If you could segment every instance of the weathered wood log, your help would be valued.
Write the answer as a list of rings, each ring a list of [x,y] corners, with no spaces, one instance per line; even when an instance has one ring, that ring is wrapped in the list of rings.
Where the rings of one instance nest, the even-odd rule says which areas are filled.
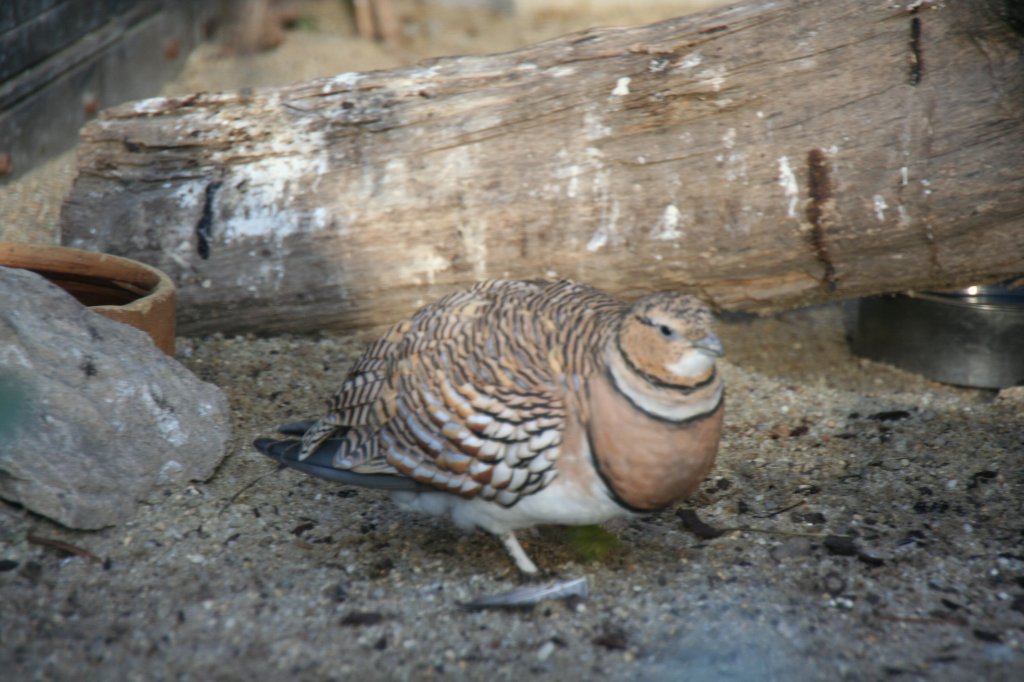
[[[626,295],[668,288],[694,288],[723,308],[765,310],[903,288],[935,287],[1024,273],[1024,39],[986,1],[902,4],[817,0],[742,5],[642,27],[590,31],[501,55],[441,59],[403,70],[351,74],[273,89],[150,100],[111,109],[83,129],[79,175],[61,220],[66,243],[125,255],[159,265],[180,284],[182,330],[297,330],[384,324],[450,289],[484,277],[567,276]]]

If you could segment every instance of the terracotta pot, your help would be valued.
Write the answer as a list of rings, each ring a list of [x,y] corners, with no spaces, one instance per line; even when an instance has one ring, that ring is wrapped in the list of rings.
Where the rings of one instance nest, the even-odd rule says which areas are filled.
[[[159,349],[169,355],[174,356],[176,321],[176,292],[174,284],[166,274],[151,266],[122,257],[59,246],[0,242],[0,266],[26,269],[36,272],[67,291],[84,305],[109,318],[135,327],[148,334]]]

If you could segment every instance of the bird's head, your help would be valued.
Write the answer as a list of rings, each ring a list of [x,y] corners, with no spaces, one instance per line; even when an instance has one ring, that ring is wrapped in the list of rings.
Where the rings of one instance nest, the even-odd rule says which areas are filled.
[[[615,342],[625,369],[636,377],[658,388],[691,391],[714,381],[716,377],[715,361],[725,350],[712,329],[712,316],[708,306],[694,296],[675,292],[664,292],[645,297],[632,305],[621,320]]]

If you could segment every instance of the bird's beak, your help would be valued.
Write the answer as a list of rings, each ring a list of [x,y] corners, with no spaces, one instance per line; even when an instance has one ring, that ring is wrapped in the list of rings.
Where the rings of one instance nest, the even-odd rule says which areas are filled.
[[[724,355],[724,347],[721,342],[715,334],[709,333],[693,345],[696,349],[714,357],[719,357]]]

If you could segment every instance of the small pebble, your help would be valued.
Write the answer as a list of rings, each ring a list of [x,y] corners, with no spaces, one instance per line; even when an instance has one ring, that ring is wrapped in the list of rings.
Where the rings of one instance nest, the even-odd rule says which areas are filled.
[[[794,537],[786,540],[770,549],[769,553],[773,560],[777,561],[808,556],[811,552],[813,544],[810,538],[800,537]]]
[[[823,586],[826,592],[832,597],[836,597],[845,591],[847,584],[845,579],[839,574],[835,572],[830,572],[823,578]]]
[[[847,556],[852,556],[857,554],[858,548],[854,539],[848,536],[828,535],[823,542],[825,547],[832,555]]]

